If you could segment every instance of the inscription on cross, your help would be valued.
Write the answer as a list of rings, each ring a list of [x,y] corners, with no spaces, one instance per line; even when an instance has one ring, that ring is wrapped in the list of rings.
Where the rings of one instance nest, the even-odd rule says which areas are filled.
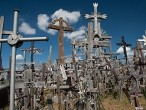
[[[72,32],[72,29],[68,23],[64,20],[63,19],[61,16],[59,19],[57,19],[53,20],[51,24],[49,24],[48,28],[58,30],[59,32],[58,42],[59,44],[59,65],[62,64],[64,64],[64,44],[63,37],[64,31],[67,31]],[[59,25],[56,24],[59,23]]]
[[[19,11],[17,10],[15,10],[14,13],[14,20],[13,27],[13,31],[3,31],[3,28],[1,28],[0,36],[4,35],[8,35],[10,36],[6,39],[4,39],[0,38],[0,41],[1,43],[6,42],[12,47],[12,51],[11,62],[11,78],[10,82],[11,80],[10,85],[10,108],[8,109],[13,110],[14,110],[15,94],[14,92],[15,88],[15,74],[16,66],[15,68],[16,62],[16,49],[20,43],[31,41],[44,41],[48,40],[47,37],[40,37],[26,38],[22,38],[22,36],[18,34],[17,29],[17,25],[18,15]],[[0,24],[1,25],[4,23]]]

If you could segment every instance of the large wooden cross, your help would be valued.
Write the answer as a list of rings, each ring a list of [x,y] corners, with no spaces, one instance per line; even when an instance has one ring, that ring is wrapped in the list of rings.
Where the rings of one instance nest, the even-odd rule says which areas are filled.
[[[64,41],[63,37],[64,31],[67,31],[72,32],[72,29],[68,23],[64,20],[63,19],[61,16],[59,19],[56,19],[51,22],[51,23],[48,27],[48,28],[58,30],[59,32],[58,42],[59,44],[59,65],[64,64]]]

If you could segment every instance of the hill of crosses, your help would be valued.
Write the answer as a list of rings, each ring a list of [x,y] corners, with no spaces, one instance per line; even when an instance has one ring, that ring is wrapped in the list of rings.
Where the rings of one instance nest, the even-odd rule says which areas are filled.
[[[84,39],[72,40],[70,44],[71,48],[71,55],[65,56],[64,53],[66,51],[70,51],[64,49],[64,32],[73,32],[71,25],[61,17],[57,19],[53,19],[51,23],[48,26],[48,30],[51,29],[57,30],[59,34],[58,37],[58,46],[59,50],[58,59],[57,57],[53,63],[52,60],[52,46],[48,47],[49,52],[48,59],[46,59],[46,62],[34,62],[34,54],[37,52],[43,52],[43,49],[39,49],[35,47],[34,42],[40,41],[41,42],[48,40],[47,37],[39,37],[25,38],[17,33],[17,22],[19,11],[17,10],[14,11],[14,16],[13,31],[8,31],[4,30],[4,17],[0,15],[0,109],[5,110],[146,110],[146,56],[145,52],[146,48],[146,37],[144,34],[142,39],[138,39],[136,42],[136,46],[133,50],[133,55],[127,54],[127,47],[132,46],[132,45],[126,42],[124,36],[121,37],[121,41],[116,44],[122,48],[123,52],[119,59],[120,54],[112,51],[112,47],[111,43],[112,37],[107,34],[101,27],[101,21],[107,19],[107,15],[99,13],[97,10],[99,3],[93,3],[93,10],[92,14],[85,14],[85,17],[88,21],[86,36]],[[2,43],[9,43],[12,49],[10,60],[10,67],[6,69],[2,67],[2,61],[4,61],[1,56],[2,52]],[[31,42],[30,48],[26,49],[21,49],[24,53],[24,60],[20,63],[16,64],[16,50],[19,46],[20,49],[24,42]],[[30,53],[30,57],[31,61],[29,62],[26,61],[26,52]],[[3,35],[8,36],[7,38],[2,38]]]

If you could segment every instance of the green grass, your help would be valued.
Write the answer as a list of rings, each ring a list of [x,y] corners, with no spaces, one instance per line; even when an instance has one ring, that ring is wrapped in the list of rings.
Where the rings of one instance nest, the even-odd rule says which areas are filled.
[[[114,97],[110,95],[105,97],[106,98],[102,98],[102,103],[105,109],[106,110],[135,110],[135,108],[133,104],[130,104],[130,103],[126,96],[123,94],[121,98],[121,99],[116,98],[118,99],[116,99],[112,98]],[[144,109],[145,110],[146,110],[146,101],[144,97],[140,97],[139,99],[140,105],[142,105]]]

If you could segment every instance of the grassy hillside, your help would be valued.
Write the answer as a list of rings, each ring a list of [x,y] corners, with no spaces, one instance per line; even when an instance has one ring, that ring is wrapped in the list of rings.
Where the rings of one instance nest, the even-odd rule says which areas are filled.
[[[102,99],[102,103],[105,109],[106,110],[135,110],[135,108],[133,104],[130,104],[130,103],[124,94],[121,99],[115,99],[111,96],[109,96],[105,98]],[[145,97],[140,97],[139,100],[141,106],[143,106],[143,110],[146,110],[146,99],[143,98]]]

